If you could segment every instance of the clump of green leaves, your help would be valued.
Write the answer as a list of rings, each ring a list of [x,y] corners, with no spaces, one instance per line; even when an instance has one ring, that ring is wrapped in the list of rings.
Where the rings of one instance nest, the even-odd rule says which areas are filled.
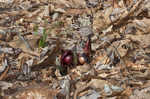
[[[39,47],[43,47],[42,48],[46,46],[46,37],[47,39],[46,29],[44,29],[43,32],[43,34],[40,40],[39,41]]]

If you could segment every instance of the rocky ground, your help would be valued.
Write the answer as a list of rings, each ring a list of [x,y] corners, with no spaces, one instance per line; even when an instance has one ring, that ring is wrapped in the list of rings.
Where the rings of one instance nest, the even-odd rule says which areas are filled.
[[[150,0],[0,0],[0,99],[149,99],[150,95]]]

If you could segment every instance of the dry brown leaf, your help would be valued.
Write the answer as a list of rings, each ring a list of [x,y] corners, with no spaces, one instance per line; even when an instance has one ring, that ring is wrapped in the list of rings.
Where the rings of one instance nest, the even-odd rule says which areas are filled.
[[[69,0],[71,1],[63,0],[59,0],[55,1],[60,3],[57,4],[61,4],[61,3],[65,5],[66,5],[66,7],[79,8],[85,8],[86,7],[86,3],[85,0]]]
[[[117,41],[111,44],[117,49],[117,50],[122,58],[123,57],[127,54],[128,49],[123,48],[123,45],[126,45],[130,43],[130,40],[126,39],[126,40]]]
[[[99,54],[92,62],[92,64],[98,64],[96,63],[101,62],[102,64],[106,64],[110,61],[109,56],[108,58],[106,51],[104,54],[103,52]]]
[[[108,82],[104,80],[97,79],[93,79],[88,83],[91,83],[90,87],[94,88],[95,90],[95,88],[98,89],[103,90],[105,84],[108,84]]]
[[[26,46],[24,41],[19,39],[15,39],[17,40],[14,40],[10,42],[8,42],[9,45],[14,48],[18,48],[23,49],[21,50],[28,52],[26,51],[31,50],[26,47],[28,46]],[[31,39],[25,39],[28,43],[31,48],[32,46],[32,50],[34,48],[38,48],[38,42],[40,38],[40,36],[39,35],[35,36],[37,35],[32,35],[34,36],[29,38]]]
[[[87,73],[90,69],[91,71],[91,66],[89,64],[85,64],[81,66],[77,66],[77,68],[76,68],[79,73],[80,71],[81,76],[83,73]]]
[[[70,16],[79,15],[85,13],[86,13],[86,9],[67,9],[65,13],[65,15],[72,15]]]
[[[0,80],[6,79],[4,78],[6,77],[8,72],[10,68],[8,65],[5,70],[0,76]]]
[[[56,96],[59,92],[59,90],[55,90],[49,89],[50,88],[43,86],[45,85],[40,86],[42,85],[38,85],[34,87],[32,87],[32,86],[28,88],[26,88],[21,91],[9,96],[5,96],[5,99],[9,99],[13,97],[15,97],[15,99],[54,99],[55,96],[56,98]]]
[[[126,35],[126,39],[130,39],[134,41],[138,41],[140,45],[140,47],[146,48],[147,47],[150,45],[150,41],[149,37],[150,39],[150,34],[144,34],[146,35],[141,34],[143,35],[139,34],[140,35],[136,34],[138,35]]]
[[[72,0],[72,7],[80,8],[81,7],[82,8],[86,8],[86,4],[85,0]]]
[[[122,94],[124,96],[130,96],[132,93],[132,89],[129,87],[125,88],[125,89]]]
[[[136,64],[132,62],[128,61],[126,63],[127,67],[131,69],[131,70],[140,71],[145,70],[147,67],[144,65],[140,64]]]
[[[149,33],[150,31],[150,19],[146,18],[141,19],[143,20],[133,20],[133,23],[137,25],[135,26],[139,29],[144,32],[144,34],[147,33]],[[141,33],[143,34],[142,32]]]
[[[106,23],[104,24],[110,24],[111,22],[110,17],[111,13],[112,15],[113,9],[114,8],[110,7],[107,9],[106,10],[104,14],[105,21]]]

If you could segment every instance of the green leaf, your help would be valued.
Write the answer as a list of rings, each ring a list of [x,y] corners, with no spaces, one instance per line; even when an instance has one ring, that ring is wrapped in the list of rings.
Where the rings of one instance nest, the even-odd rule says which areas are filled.
[[[39,42],[39,47],[43,47],[42,48],[46,46],[46,38],[47,40],[46,28],[45,30],[44,28],[42,37]]]

